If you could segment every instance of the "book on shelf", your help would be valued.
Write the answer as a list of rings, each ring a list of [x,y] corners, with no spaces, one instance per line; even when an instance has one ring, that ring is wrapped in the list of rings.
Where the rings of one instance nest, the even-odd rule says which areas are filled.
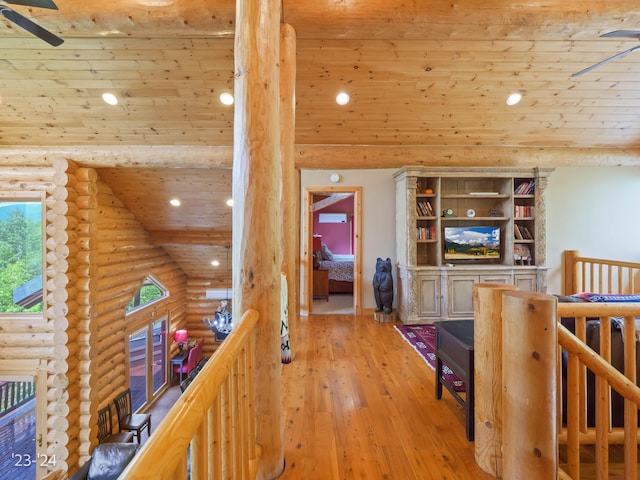
[[[417,206],[416,209],[419,217],[420,216],[432,216],[434,215],[434,211],[429,201],[419,201],[421,202],[417,202]]]
[[[514,235],[516,239],[521,240],[533,240],[534,238],[533,236],[527,227],[523,225],[519,225],[514,223]]]
[[[435,228],[436,227],[433,226],[429,227],[417,227],[416,232],[416,239],[419,240],[432,240],[436,238]]]
[[[529,180],[531,181],[526,181],[519,184],[515,187],[514,194],[519,195],[529,195],[534,193],[535,191],[535,180]]]
[[[514,224],[514,234],[516,239],[518,239],[522,240],[523,238],[523,236],[519,227],[517,224]]]
[[[520,205],[515,205],[514,208],[514,213],[515,217],[533,217],[534,215],[534,207],[532,206]]]

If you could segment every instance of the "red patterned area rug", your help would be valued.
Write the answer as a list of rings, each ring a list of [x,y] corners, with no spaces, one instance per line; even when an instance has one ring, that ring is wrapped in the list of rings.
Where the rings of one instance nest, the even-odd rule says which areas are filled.
[[[435,364],[436,360],[435,353],[435,327],[432,325],[395,325],[394,327],[402,336],[426,362],[435,372]],[[443,364],[443,375],[454,387],[456,391],[461,392],[465,391],[465,387],[464,383],[450,368]]]

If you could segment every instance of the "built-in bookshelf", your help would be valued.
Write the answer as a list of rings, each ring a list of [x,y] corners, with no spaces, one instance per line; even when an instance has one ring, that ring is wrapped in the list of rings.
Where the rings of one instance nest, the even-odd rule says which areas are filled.
[[[476,281],[514,282],[524,289],[542,291],[546,290],[544,190],[552,169],[492,168],[444,168],[406,167],[395,173],[396,187],[397,252],[399,287],[399,304],[404,299],[412,305],[399,305],[399,313],[403,321],[416,318],[420,320],[468,317],[470,313],[470,289]],[[485,237],[483,242],[473,244],[461,235]]]

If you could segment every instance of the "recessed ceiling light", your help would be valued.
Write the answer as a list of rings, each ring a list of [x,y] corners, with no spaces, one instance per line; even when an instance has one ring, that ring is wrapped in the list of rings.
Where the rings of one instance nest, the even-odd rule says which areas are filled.
[[[233,198],[232,200],[231,198],[227,200],[226,203],[229,207],[232,207],[233,205]]]
[[[217,267],[221,264],[220,263],[218,260],[213,260],[211,263],[212,266]]]
[[[350,98],[348,94],[344,92],[340,92],[336,97],[336,102],[340,105],[345,105],[349,103],[350,99]]]
[[[234,103],[234,99],[233,95],[227,92],[223,92],[219,97],[221,102],[225,105],[231,105]]]
[[[103,93],[102,98],[104,102],[110,105],[116,105],[118,104],[118,100],[116,96],[114,94],[110,93]]]
[[[177,206],[176,207],[181,205],[181,201],[179,199],[175,198],[174,198],[170,200],[170,204],[173,206]]]
[[[517,104],[521,101],[522,97],[522,93],[517,92],[515,93],[510,94],[506,101],[506,105],[512,106]]]

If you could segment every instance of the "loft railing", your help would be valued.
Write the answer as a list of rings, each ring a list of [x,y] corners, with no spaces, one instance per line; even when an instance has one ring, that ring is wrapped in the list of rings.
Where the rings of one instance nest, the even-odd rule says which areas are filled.
[[[33,398],[35,398],[35,382],[14,381],[16,382],[0,382],[0,417],[5,415],[26,403]]]
[[[241,320],[195,378],[119,478],[128,480],[165,479],[185,480],[190,479],[230,478],[255,479],[259,448],[255,442],[254,368],[255,335],[258,312],[250,308],[243,316]]]
[[[567,447],[566,471],[561,469],[560,479],[579,479],[581,468],[580,452],[583,445],[594,445],[596,480],[610,479],[609,445],[624,445],[624,478],[637,480],[638,476],[638,409],[640,405],[640,389],[636,384],[636,326],[635,317],[640,317],[640,304],[574,303],[560,303],[558,307],[558,345],[568,353],[567,366],[566,396],[567,400],[566,427],[562,428],[559,415],[559,441]],[[622,373],[611,365],[611,317],[622,317],[622,337],[624,341],[624,369]],[[624,398],[624,427],[611,427],[611,387]],[[595,406],[595,426],[589,426],[587,420],[587,404],[586,381],[587,369],[595,374]],[[587,319],[599,318],[600,354],[586,345]],[[575,336],[560,324],[560,317],[571,317],[576,319]]]
[[[476,324],[475,351],[496,356],[492,359],[502,372],[491,377],[493,370],[476,372],[475,394],[476,416],[476,460],[486,458],[487,462],[478,462],[482,469],[501,478],[553,478],[580,480],[581,468],[590,460],[579,455],[591,444],[595,457],[594,480],[605,480],[611,477],[638,480],[638,409],[640,405],[640,389],[636,385],[636,317],[640,317],[640,303],[558,303],[554,296],[538,293],[504,290],[505,286],[497,284],[477,284],[474,293],[474,316]],[[622,317],[624,343],[624,372],[611,365],[611,317]],[[595,374],[595,426],[589,426],[587,420],[586,369]],[[600,318],[600,355],[585,344],[587,318]],[[611,388],[624,398],[624,426],[615,428],[611,427]],[[562,371],[560,359],[563,348],[568,355],[566,428],[562,420]],[[610,464],[609,449],[611,445],[623,445],[624,453],[619,465]],[[576,317],[577,337],[565,329],[560,322],[561,317]],[[560,462],[560,444],[566,444],[566,461]],[[481,423],[478,418],[480,413],[484,414]],[[493,333],[487,336],[488,326]]]
[[[584,292],[607,293],[635,293],[639,290],[640,280],[640,263],[583,257],[575,250],[567,250],[563,252],[564,288],[563,294],[568,295]]]

